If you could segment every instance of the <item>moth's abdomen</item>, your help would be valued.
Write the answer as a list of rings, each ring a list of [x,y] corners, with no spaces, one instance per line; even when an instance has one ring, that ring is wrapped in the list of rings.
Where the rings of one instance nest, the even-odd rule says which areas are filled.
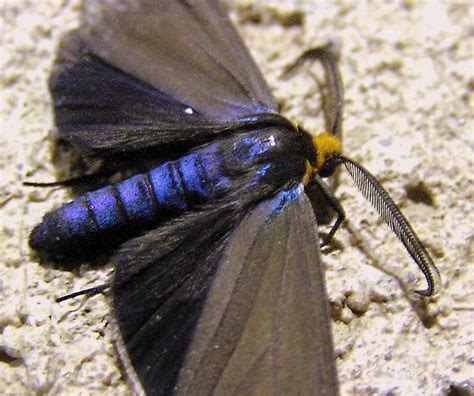
[[[29,243],[33,249],[57,257],[84,252],[87,248],[110,244],[125,239],[138,231],[154,226],[171,217],[188,210],[225,192],[230,186],[229,180],[221,174],[221,156],[215,144],[183,157],[178,160],[165,163],[158,167],[151,169],[148,173],[136,175],[123,181],[80,196],[74,200],[47,214],[39,225],[31,233]]]

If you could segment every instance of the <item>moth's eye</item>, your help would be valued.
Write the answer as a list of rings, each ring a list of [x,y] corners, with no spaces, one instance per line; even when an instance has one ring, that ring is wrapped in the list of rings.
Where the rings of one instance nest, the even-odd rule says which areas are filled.
[[[334,174],[337,164],[337,163],[333,158],[329,158],[331,159],[326,160],[323,166],[318,173],[319,175],[320,176],[324,178],[329,177]]]

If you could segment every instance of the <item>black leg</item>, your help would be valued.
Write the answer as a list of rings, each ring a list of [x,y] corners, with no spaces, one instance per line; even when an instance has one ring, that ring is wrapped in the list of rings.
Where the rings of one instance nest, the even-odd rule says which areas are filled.
[[[329,233],[323,240],[321,244],[321,247],[328,245],[331,241],[334,235],[346,217],[345,211],[339,201],[334,195],[322,178],[319,175],[315,174],[313,176],[313,182],[315,182],[320,189],[323,195],[333,210],[337,213],[337,217],[336,221],[331,229]]]
[[[90,174],[83,175],[69,179],[60,181],[52,182],[41,183],[33,182],[23,182],[23,186],[34,187],[52,187],[63,186],[61,187],[75,186],[87,183],[95,182],[103,178],[109,177],[115,172],[108,171],[99,172]]]
[[[69,299],[77,297],[83,295],[94,295],[102,292],[110,287],[110,284],[105,284],[97,286],[91,288],[85,289],[63,296],[60,297],[56,299],[56,302],[59,303]]]

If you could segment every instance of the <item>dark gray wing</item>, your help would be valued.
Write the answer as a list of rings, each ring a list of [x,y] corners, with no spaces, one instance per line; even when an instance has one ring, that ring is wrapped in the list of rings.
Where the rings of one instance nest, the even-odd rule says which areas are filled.
[[[178,381],[179,394],[237,394],[254,395],[271,394],[338,395],[338,389],[327,297],[317,235],[316,222],[310,203],[300,188],[294,188],[260,204],[244,218],[238,227],[232,234],[223,255],[200,317]]]
[[[278,393],[336,395],[338,387],[326,294],[315,221],[312,209],[300,186],[283,192],[259,204],[247,214],[228,238],[228,231],[238,212],[222,208],[182,221],[167,231],[166,227],[128,243],[116,257],[117,269],[114,287],[114,314],[118,325],[121,355],[136,389],[143,389],[148,395],[177,394],[273,394]]]
[[[245,116],[275,112],[276,105],[262,76],[226,14],[217,1],[211,0],[189,1],[181,0],[115,0],[107,1],[85,0],[84,5],[82,26],[62,43],[50,81],[50,86],[56,111],[56,119],[60,135],[81,150],[102,154],[133,151],[153,146],[181,143],[192,145],[207,139]]]
[[[275,105],[264,80],[240,38],[217,0],[122,0],[103,2],[89,0],[85,2],[83,16],[84,37],[95,53],[109,63],[149,84],[159,91],[167,93],[196,111],[211,119],[226,121],[257,112],[273,110]]]

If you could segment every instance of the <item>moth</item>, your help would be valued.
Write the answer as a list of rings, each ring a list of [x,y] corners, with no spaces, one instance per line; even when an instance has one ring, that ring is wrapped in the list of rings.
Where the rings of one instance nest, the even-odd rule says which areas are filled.
[[[266,83],[222,6],[216,0],[122,0],[98,2],[84,1],[81,27],[63,39],[50,81],[59,136],[85,156],[95,157],[134,170],[136,164],[150,164],[147,170],[78,197],[46,215],[30,236],[29,245],[40,254],[62,260],[85,252],[111,248],[110,261],[116,266],[112,282],[98,291],[110,286],[117,347],[132,388],[137,394],[301,394],[338,395],[338,386],[318,232],[310,191],[316,188],[339,215],[323,244],[328,243],[345,217],[344,211],[322,178],[332,175],[338,164],[343,164],[361,190],[404,245],[427,279],[428,288],[417,292],[426,296],[436,292],[440,283],[438,271],[410,225],[378,181],[365,168],[341,154],[341,146],[336,134],[342,119],[342,85],[335,61],[327,47],[304,54],[320,60],[325,68],[334,107],[329,132],[313,134],[279,114],[278,107]]]

